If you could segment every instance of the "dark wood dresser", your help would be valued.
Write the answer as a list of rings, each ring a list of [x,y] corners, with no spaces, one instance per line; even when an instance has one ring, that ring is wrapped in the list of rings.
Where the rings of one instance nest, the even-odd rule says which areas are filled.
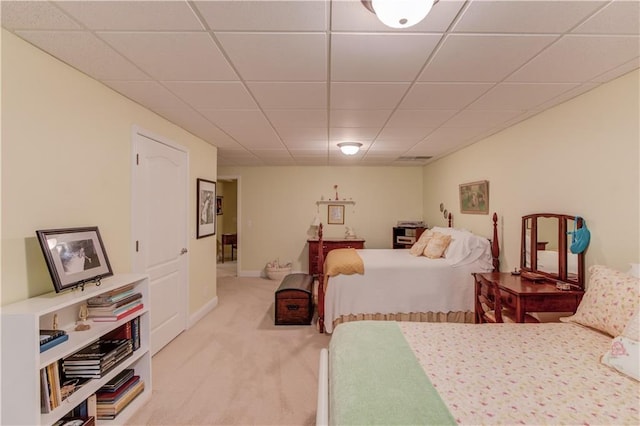
[[[343,248],[363,249],[364,247],[365,240],[358,238],[354,239],[336,238],[323,238],[323,252],[325,259],[328,252],[334,249]],[[309,274],[313,276],[317,275],[320,271],[318,266],[319,244],[318,239],[309,239],[307,240],[309,248],[308,252],[309,256]]]
[[[504,307],[515,311],[517,322],[524,322],[525,313],[546,312],[570,312],[575,313],[584,293],[584,290],[559,290],[554,283],[546,281],[536,282],[527,279],[519,275],[513,275],[509,273],[494,272],[490,273],[473,273],[477,292],[478,280],[492,281],[498,284],[501,294],[501,300]],[[477,321],[478,312],[476,312],[476,323]]]

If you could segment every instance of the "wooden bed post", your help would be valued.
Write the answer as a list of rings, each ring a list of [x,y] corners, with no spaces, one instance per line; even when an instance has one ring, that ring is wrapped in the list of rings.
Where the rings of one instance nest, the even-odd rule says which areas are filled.
[[[493,222],[493,235],[491,249],[493,261],[494,272],[500,272],[500,262],[499,257],[500,251],[499,246],[497,226],[498,222],[498,217],[495,211],[492,218]]]
[[[452,213],[449,212],[448,217],[448,227],[451,228],[453,224]]]
[[[318,268],[317,266],[318,274],[318,294],[317,301],[318,323],[319,332],[324,334],[324,259],[323,226],[320,222],[318,230]]]

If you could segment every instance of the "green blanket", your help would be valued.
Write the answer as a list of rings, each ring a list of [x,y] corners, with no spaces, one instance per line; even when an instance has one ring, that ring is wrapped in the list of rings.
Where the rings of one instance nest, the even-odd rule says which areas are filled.
[[[335,425],[447,425],[456,424],[451,414],[419,364],[395,322],[377,321],[359,321],[340,324],[333,333],[329,347],[330,397],[329,401],[330,413],[330,424]]]

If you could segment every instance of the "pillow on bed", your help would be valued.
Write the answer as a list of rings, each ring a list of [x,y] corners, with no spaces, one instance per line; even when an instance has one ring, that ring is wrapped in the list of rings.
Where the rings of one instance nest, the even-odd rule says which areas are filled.
[[[410,254],[414,256],[422,256],[427,245],[433,235],[433,231],[429,230],[425,230],[421,235],[418,240],[414,243],[410,249]]]
[[[621,334],[638,307],[640,294],[639,290],[640,280],[629,275],[601,265],[594,265],[589,268],[590,276],[588,286],[575,314],[569,317],[559,318],[564,322],[573,322],[602,331],[614,337]]]
[[[640,309],[638,309],[628,323],[621,335],[613,339],[610,350],[605,353],[602,357],[601,362],[636,380],[640,381]]]
[[[450,243],[452,239],[450,235],[445,235],[438,232],[434,232],[433,236],[429,240],[424,250],[424,256],[428,257],[433,259],[443,257],[445,251]]]

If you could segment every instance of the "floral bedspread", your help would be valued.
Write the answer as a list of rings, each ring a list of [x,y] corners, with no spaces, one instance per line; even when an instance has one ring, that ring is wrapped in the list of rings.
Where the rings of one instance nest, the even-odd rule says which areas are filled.
[[[472,425],[489,424],[634,425],[640,424],[640,383],[602,364],[599,359],[610,347],[613,338],[576,324],[554,323],[532,324],[486,324],[482,325],[399,322],[399,326],[423,368],[458,423]]]

